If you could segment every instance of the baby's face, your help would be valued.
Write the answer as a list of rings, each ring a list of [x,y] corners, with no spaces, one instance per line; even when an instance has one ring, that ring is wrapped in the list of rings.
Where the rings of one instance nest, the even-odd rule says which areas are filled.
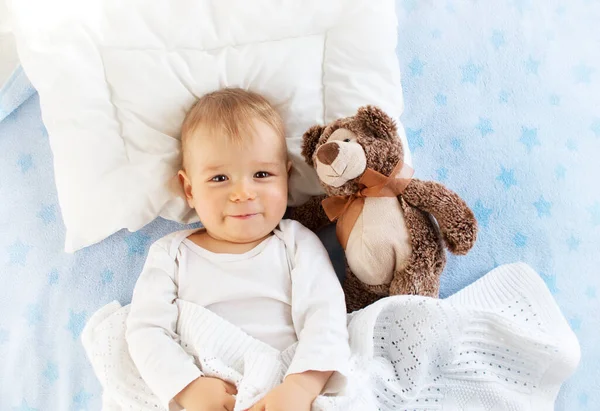
[[[189,205],[195,209],[203,225],[211,236],[219,240],[237,243],[248,243],[262,239],[276,227],[284,215],[287,205],[288,173],[289,167],[284,144],[274,130],[264,122],[255,121],[256,134],[244,143],[239,145],[228,142],[226,137],[205,135],[202,131],[191,140],[187,151],[189,162],[187,177],[191,186],[186,192]]]

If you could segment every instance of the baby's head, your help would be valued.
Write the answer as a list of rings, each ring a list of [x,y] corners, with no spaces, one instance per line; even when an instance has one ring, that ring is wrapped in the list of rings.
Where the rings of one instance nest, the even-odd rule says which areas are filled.
[[[236,88],[215,91],[200,98],[186,115],[181,132],[183,163],[179,176],[189,205],[195,210],[210,236],[220,240],[237,243],[248,243],[259,240],[271,233],[283,217],[287,204],[288,172],[291,164],[288,160],[283,122],[280,116],[264,97],[252,92]]]

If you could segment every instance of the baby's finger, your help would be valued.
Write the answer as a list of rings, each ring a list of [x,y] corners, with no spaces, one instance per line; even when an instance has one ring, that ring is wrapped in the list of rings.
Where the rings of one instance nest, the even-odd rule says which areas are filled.
[[[225,401],[224,402],[224,406],[227,411],[233,411],[233,410],[235,406],[235,399],[234,397],[230,395],[226,395]]]
[[[254,405],[249,411],[265,411],[265,404],[264,400],[261,400],[261,401]]]
[[[224,383],[225,389],[228,394],[232,395],[236,395],[237,393],[237,388],[233,385],[229,383],[225,382]]]

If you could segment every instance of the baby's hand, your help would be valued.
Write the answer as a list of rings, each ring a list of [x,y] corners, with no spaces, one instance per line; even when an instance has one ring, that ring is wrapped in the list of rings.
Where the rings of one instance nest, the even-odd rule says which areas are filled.
[[[286,379],[283,383],[273,389],[260,401],[248,411],[310,411],[315,395],[310,392],[300,384],[290,379]]]
[[[236,387],[220,379],[207,377],[199,377],[191,383],[178,394],[175,397],[175,401],[187,411],[224,411],[222,410],[233,411],[235,404],[235,398],[232,396],[238,393]]]

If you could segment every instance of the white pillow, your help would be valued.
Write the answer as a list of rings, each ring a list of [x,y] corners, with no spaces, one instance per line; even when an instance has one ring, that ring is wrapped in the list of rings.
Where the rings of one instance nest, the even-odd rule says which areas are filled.
[[[196,221],[196,216],[184,200],[176,175],[180,165],[180,126],[186,111],[200,95],[227,86],[238,86],[256,91],[266,96],[283,115],[294,168],[290,183],[290,205],[296,205],[321,192],[315,174],[300,156],[301,137],[310,126],[353,114],[360,105],[375,103],[397,120],[403,109],[398,60],[396,56],[397,25],[394,0],[173,0],[169,1],[113,0],[9,0],[20,59],[27,74],[39,93],[43,119],[48,131],[52,150],[59,201],[67,231],[65,250],[71,252],[100,241],[124,227],[134,232],[159,216],[185,223]]]
[[[0,90],[6,81],[18,66],[18,60],[13,37],[10,19],[6,7],[5,0],[0,0]]]

